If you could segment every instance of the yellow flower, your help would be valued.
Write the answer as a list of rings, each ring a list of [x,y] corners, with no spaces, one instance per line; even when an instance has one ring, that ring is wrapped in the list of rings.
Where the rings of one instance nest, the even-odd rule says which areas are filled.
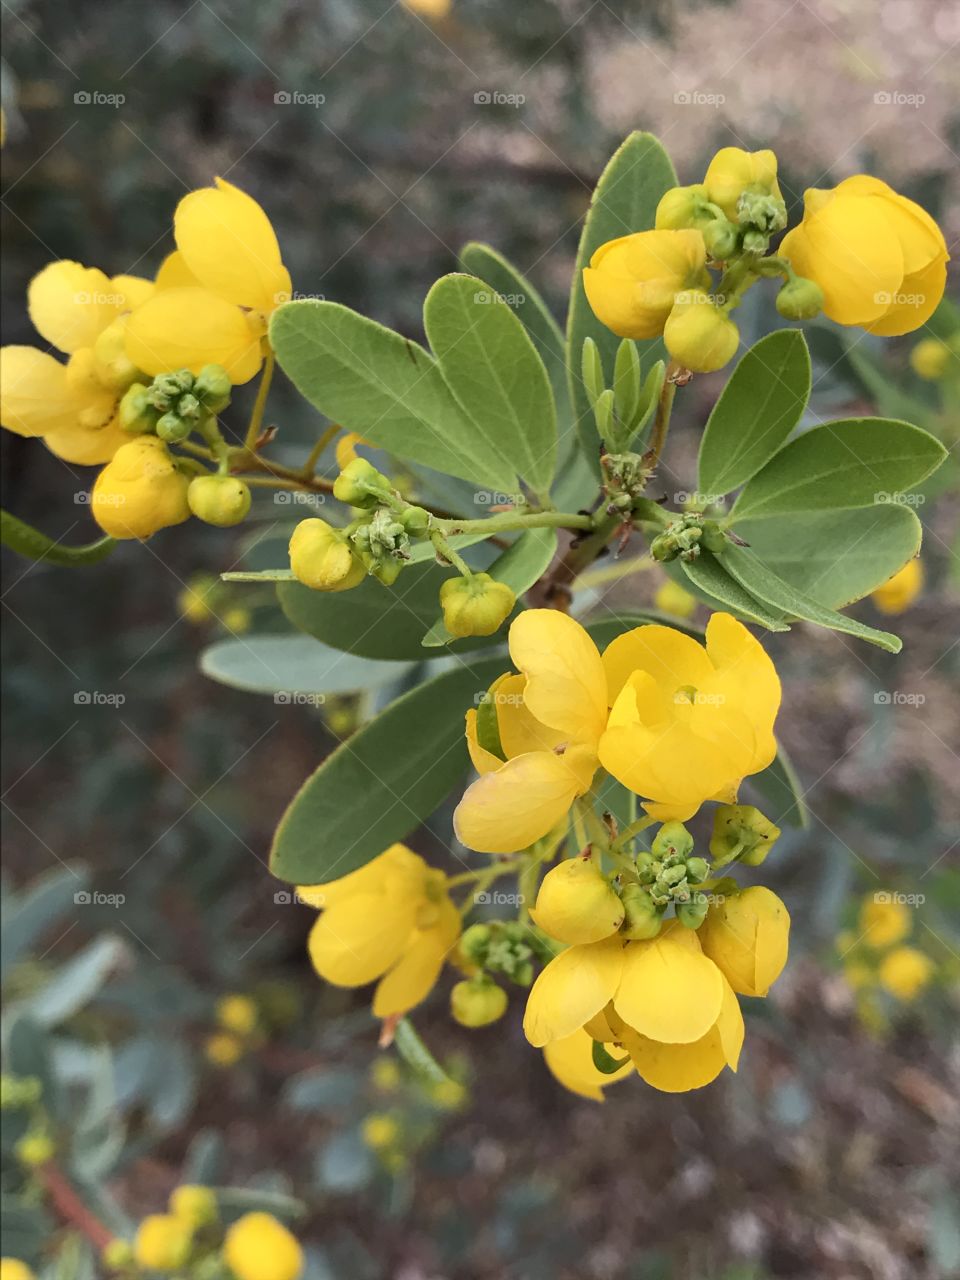
[[[244,1043],[235,1034],[224,1032],[218,1032],[208,1037],[204,1047],[207,1060],[214,1066],[220,1068],[228,1068],[234,1065],[243,1057],[245,1049]]]
[[[700,231],[686,230],[654,230],[635,233],[606,243],[596,250],[583,274],[584,288],[590,305],[598,319],[618,336],[636,339],[654,338],[662,333],[678,292],[696,287],[708,288],[710,279],[705,267],[706,249]]]
[[[736,1070],[743,1039],[743,1023],[736,997],[720,969],[702,952],[697,933],[669,920],[655,939],[624,944],[619,937],[567,949],[545,967],[530,990],[523,1026],[528,1040],[537,1048],[570,1038],[582,1027],[599,1039],[624,1046],[641,1077],[656,1088],[673,1093],[709,1084],[726,1065]]]
[[[302,1248],[290,1231],[273,1216],[263,1212],[253,1212],[245,1215],[232,1224],[226,1233],[223,1250],[223,1259],[238,1280],[298,1280],[303,1271],[304,1259]]]
[[[363,564],[353,551],[344,533],[318,518],[309,518],[298,523],[290,539],[289,552],[291,568],[298,581],[312,589],[335,592],[350,589],[358,585],[367,574]]]
[[[118,539],[146,539],[160,529],[181,523],[190,517],[187,499],[188,477],[179,471],[165,445],[155,436],[143,436],[126,442],[98,475],[91,496],[91,511],[97,523],[105,533]]]
[[[589,857],[578,856],[564,861],[547,873],[540,885],[535,908],[531,913],[535,923],[557,940],[570,944],[583,944],[599,941],[617,932],[624,919],[624,906],[617,894]]]
[[[202,574],[193,576],[177,597],[177,609],[181,616],[191,623],[200,624],[214,617],[211,598],[218,585],[218,581],[211,576]]]
[[[934,965],[930,957],[915,948],[902,945],[889,952],[880,964],[878,975],[881,986],[900,1001],[911,1002],[927,986],[934,972]]]
[[[10,1257],[0,1258],[0,1280],[34,1280],[34,1272],[24,1261]]]
[[[179,1220],[194,1227],[203,1226],[216,1221],[218,1216],[218,1208],[216,1195],[210,1187],[186,1184],[175,1188],[169,1199],[170,1212]]]
[[[117,422],[118,401],[127,387],[137,380],[138,372],[123,350],[128,315],[154,291],[152,283],[139,277],[119,276],[109,279],[102,271],[66,260],[49,264],[29,283],[28,309],[35,328],[47,342],[69,357],[67,364],[32,346],[6,346],[0,352],[0,424],[21,436],[42,437],[50,451],[69,462],[82,465],[104,464],[128,438]]]
[[[714,613],[706,628],[706,647],[675,629],[654,625],[639,628],[613,640],[603,657],[612,708],[599,748],[600,763],[625,786],[648,799],[642,807],[662,821],[690,818],[707,799],[732,803],[742,778],[768,767],[777,752],[772,730],[782,694],[775,668],[760,644],[741,623],[724,613]]]
[[[171,1272],[185,1265],[191,1249],[193,1230],[191,1225],[170,1214],[156,1214],[145,1217],[139,1225],[134,1242],[134,1254],[138,1266],[154,1271]]]
[[[894,945],[906,937],[911,930],[911,921],[909,909],[905,903],[893,899],[890,893],[880,892],[864,900],[859,915],[859,923],[864,942],[875,948],[881,949]]]
[[[689,619],[696,610],[697,602],[696,598],[673,580],[667,579],[656,591],[653,602],[655,607],[662,612],[681,619]]]
[[[158,276],[156,294],[137,313],[128,330],[127,349],[130,359],[150,375],[186,367],[196,374],[205,363],[223,365],[235,384],[245,383],[258,372],[262,359],[261,346],[271,312],[291,297],[291,284],[273,227],[260,205],[238,188],[218,177],[215,185],[189,193],[178,205],[173,224],[178,253],[167,259]]]
[[[466,791],[454,815],[454,828],[459,840],[473,850],[492,853],[511,852],[528,847],[564,819],[574,799],[588,790],[597,766],[597,748],[608,716],[606,679],[599,653],[583,626],[557,610],[526,610],[515,619],[509,631],[510,656],[522,674],[502,676],[491,689],[502,756],[479,745],[477,712],[471,709],[466,715],[466,734],[471,756],[481,777]]]
[[[857,174],[830,190],[812,189],[806,190],[803,222],[786,235],[779,250],[799,274],[815,281],[823,289],[825,315],[841,324],[859,326],[886,337],[915,331],[931,316],[944,294],[948,253],[943,235],[935,221],[917,204],[902,196],[879,179]]]
[[[584,1029],[578,1029],[569,1036],[549,1043],[543,1047],[544,1060],[548,1068],[557,1080],[567,1089],[579,1095],[598,1102],[604,1102],[604,1090],[607,1086],[632,1074],[634,1069],[630,1061],[611,1074],[604,1074],[597,1069],[593,1062],[593,1039]]]
[[[357,447],[363,445],[369,447],[369,443],[362,436],[355,432],[347,432],[337,440],[335,447],[335,455],[337,466],[341,471],[358,458]]]
[[[444,622],[449,632],[455,637],[488,636],[496,632],[512,611],[516,602],[515,594],[509,586],[492,578],[488,573],[476,573],[445,580],[439,591]]]
[[[446,876],[428,866],[421,857],[402,844],[395,844],[365,866],[335,881],[298,888],[300,896],[323,910],[308,939],[309,956],[318,975],[336,986],[359,987],[379,979],[373,1002],[373,1013],[378,1019],[405,1013],[425,999],[437,981],[444,962],[460,935],[460,915],[446,891]]]
[[[400,1127],[395,1117],[385,1113],[372,1113],[362,1122],[361,1133],[364,1142],[371,1150],[382,1151],[395,1145],[400,1135]]]
[[[887,581],[871,593],[871,598],[878,611],[888,615],[894,615],[904,612],[921,593],[924,582],[924,573],[922,563],[918,558],[913,558]]]
[[[698,933],[703,951],[722,971],[735,992],[748,996],[764,996],[782,971],[787,960],[790,917],[784,904],[773,892],[762,886],[751,886],[711,907]]]
[[[739,329],[726,313],[718,307],[706,292],[695,290],[678,293],[663,330],[664,342],[672,358],[685,368],[697,372],[712,372],[720,369],[733,357],[739,345]]]
[[[777,180],[777,158],[772,150],[763,150],[751,153],[735,147],[722,148],[715,154],[708,167],[704,182],[707,198],[722,209],[729,220],[735,224],[738,220],[738,205],[741,195],[748,190],[771,195],[780,200],[781,195]]]
[[[926,338],[917,343],[910,352],[910,364],[916,374],[925,380],[937,381],[944,377],[952,362],[957,363],[957,352],[952,350],[950,346],[938,338]]]
[[[248,997],[240,994],[233,994],[221,998],[216,1005],[216,1019],[220,1026],[239,1035],[249,1035],[258,1025],[258,1012],[256,1003]]]

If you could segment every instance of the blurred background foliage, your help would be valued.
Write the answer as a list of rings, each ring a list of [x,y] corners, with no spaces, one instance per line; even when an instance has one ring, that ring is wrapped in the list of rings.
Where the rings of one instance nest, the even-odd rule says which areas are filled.
[[[960,1219],[949,1191],[958,1171],[958,710],[956,464],[924,494],[926,589],[898,625],[906,650],[897,658],[812,627],[767,640],[787,689],[781,726],[811,807],[810,829],[786,834],[767,867],[795,920],[791,967],[770,1001],[754,1011],[741,1072],[699,1094],[670,1097],[622,1084],[602,1108],[563,1094],[522,1038],[517,1009],[492,1029],[468,1034],[448,1022],[442,990],[415,1022],[456,1083],[441,1090],[375,1050],[376,1028],[361,995],[320,988],[303,954],[312,912],[285,900],[264,864],[275,820],[307,771],[397,686],[315,704],[281,704],[205,678],[195,660],[210,641],[279,627],[270,592],[225,587],[199,609],[186,584],[236,564],[243,541],[192,522],[82,573],[12,560],[4,566],[5,1069],[43,1080],[60,1162],[101,1220],[121,1233],[189,1179],[225,1186],[224,1213],[238,1212],[252,1195],[288,1219],[310,1249],[310,1280],[693,1280],[943,1277],[960,1273]],[[274,221],[298,294],[333,297],[418,337],[422,296],[468,239],[487,240],[529,273],[561,315],[583,214],[603,161],[630,127],[659,132],[688,183],[719,144],[775,147],[788,200],[866,168],[926,204],[956,243],[960,13],[933,0],[590,4],[564,0],[461,0],[435,21],[387,0],[129,4],[4,3],[3,340],[33,342],[23,298],[28,279],[50,259],[70,256],[112,272],[152,272],[172,246],[170,219],[179,196],[221,172],[259,198]],[[908,363],[913,338],[885,345],[823,325],[809,332],[816,361],[814,415],[877,411],[914,418],[955,446],[960,428]],[[69,1277],[99,1274],[92,1251],[35,1188],[15,1155],[29,1113],[3,1112],[3,1253],[39,1261],[59,1241]],[[93,536],[83,497],[91,479],[30,441],[4,436],[4,505],[54,536]],[[879,962],[858,931],[860,903],[880,890],[912,897],[910,943],[932,957],[934,978],[917,999],[865,1002],[852,965]],[[666,489],[690,487],[699,432],[720,383],[701,377],[686,396],[661,475]],[[269,409],[292,461],[317,434],[318,417],[281,382]],[[412,843],[438,865],[448,865],[449,812],[441,812]],[[612,605],[649,603],[661,581],[651,570],[608,588]],[[241,1036],[223,1024],[222,998],[234,993],[255,1002],[256,1028]],[[276,539],[299,513],[269,503],[257,509],[259,533]],[[774,322],[759,305],[741,312],[745,344]]]

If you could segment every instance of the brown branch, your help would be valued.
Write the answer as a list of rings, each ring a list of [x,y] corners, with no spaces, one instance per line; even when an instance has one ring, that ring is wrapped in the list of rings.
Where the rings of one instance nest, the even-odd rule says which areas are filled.
[[[84,1203],[63,1172],[51,1160],[36,1171],[56,1212],[64,1222],[76,1228],[98,1249],[102,1249],[115,1238],[114,1233],[94,1215]]]

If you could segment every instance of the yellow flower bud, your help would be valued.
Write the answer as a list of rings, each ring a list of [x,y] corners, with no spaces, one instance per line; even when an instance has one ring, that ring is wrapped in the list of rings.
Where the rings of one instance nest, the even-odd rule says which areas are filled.
[[[458,982],[451,991],[451,1013],[455,1020],[462,1026],[473,1028],[485,1026],[499,1020],[506,1011],[508,1004],[507,993],[494,982],[482,977]]]
[[[243,1042],[236,1035],[225,1032],[219,1032],[208,1037],[205,1044],[205,1054],[208,1061],[214,1066],[220,1068],[228,1068],[236,1064],[243,1056],[245,1049]]]
[[[715,305],[708,294],[696,290],[678,294],[664,328],[664,340],[671,357],[684,367],[695,372],[710,372],[722,368],[735,354],[739,345],[739,332],[732,320]]]
[[[922,563],[918,558],[913,558],[886,582],[871,593],[871,599],[878,610],[885,615],[897,615],[908,609],[922,591],[924,580],[924,573]]]
[[[720,805],[714,813],[713,829],[709,847],[712,856],[718,866],[723,866],[735,858],[751,866],[761,865],[781,833],[780,829],[755,807],[747,805]]]
[[[911,929],[910,911],[905,902],[895,899],[889,891],[880,891],[864,900],[859,913],[859,926],[862,940],[872,948],[881,949],[892,946],[906,937]]]
[[[135,381],[125,392],[118,406],[118,420],[122,429],[132,435],[155,431],[159,415],[149,399],[149,386]]]
[[[655,218],[655,226],[657,230],[677,230],[691,228],[699,228],[705,219],[710,220],[712,216],[705,206],[708,201],[706,189],[702,183],[687,186],[671,188],[662,197],[657,207]]]
[[[16,1143],[15,1152],[18,1160],[24,1165],[31,1168],[40,1166],[47,1163],[54,1156],[55,1148],[53,1141],[47,1134],[40,1132],[29,1132]]]
[[[221,998],[216,1004],[216,1020],[223,1028],[241,1035],[248,1035],[256,1028],[258,1020],[258,1012],[256,1003],[248,997],[240,994],[233,994]]]
[[[663,922],[663,911],[657,908],[648,890],[637,884],[629,884],[624,888],[622,899],[624,918],[620,931],[622,936],[630,940],[647,940],[653,938],[660,932]]]
[[[829,190],[808,189],[804,196],[804,220],[784,237],[779,250],[799,274],[814,281],[823,289],[825,314],[839,324],[859,326],[886,337],[915,331],[930,318],[944,294],[948,250],[939,226],[920,206],[897,193],[884,182],[865,175],[855,175]]]
[[[218,1207],[215,1193],[209,1187],[188,1184],[176,1187],[169,1197],[169,1208],[174,1217],[195,1228],[207,1225],[216,1221],[218,1217]]]
[[[197,475],[190,483],[187,496],[190,509],[193,514],[206,523],[220,527],[231,527],[241,522],[248,514],[251,504],[251,492],[246,483],[232,475]]]
[[[252,619],[251,611],[241,607],[232,607],[223,613],[221,620],[225,629],[239,636],[249,630]]]
[[[781,972],[787,960],[790,918],[785,906],[776,894],[762,886],[751,886],[738,895],[726,897],[723,902],[710,908],[698,934],[703,952],[719,967],[736,993],[749,996],[764,996]]]
[[[134,1251],[132,1246],[128,1241],[116,1237],[108,1242],[101,1251],[101,1259],[105,1267],[109,1270],[127,1270],[134,1261]],[[3,1280],[2,1274],[0,1280]]]
[[[0,1280],[35,1280],[35,1274],[26,1263],[18,1259],[10,1257],[0,1258]]]
[[[190,511],[187,499],[188,479],[176,467],[173,459],[162,441],[150,435],[139,437],[120,447],[112,459],[100,472],[94,486],[91,499],[91,510],[98,524],[105,533],[118,539],[146,539],[160,529],[181,523],[189,518]]]
[[[344,533],[318,518],[309,518],[299,523],[293,533],[289,546],[291,568],[299,581],[312,589],[327,591],[343,591],[357,586],[365,577],[366,571],[362,563],[354,553]]]
[[[185,1264],[190,1253],[193,1232],[191,1226],[170,1214],[153,1214],[143,1219],[138,1228],[134,1243],[134,1256],[138,1266],[154,1271],[167,1272],[175,1271]]]
[[[901,946],[889,952],[881,962],[878,973],[880,985],[897,999],[903,1002],[912,1002],[928,984],[934,972],[934,964],[930,957],[913,947]]]
[[[787,319],[794,320],[811,319],[818,315],[823,307],[824,297],[822,288],[814,281],[797,276],[782,287],[776,297],[776,306],[780,315]]]
[[[375,1088],[379,1091],[385,1093],[395,1092],[399,1088],[401,1081],[401,1075],[400,1070],[395,1060],[389,1057],[378,1057],[374,1062],[371,1068],[371,1078]]]
[[[533,916],[537,925],[558,940],[572,945],[596,942],[615,934],[624,920],[624,904],[590,858],[576,857],[561,863],[549,871],[541,883]]]
[[[478,573],[448,580],[440,587],[440,601],[447,630],[456,637],[492,635],[500,627],[514,608],[516,597],[510,587],[494,580],[488,573]]]
[[[709,287],[709,276],[706,270],[706,249],[700,231],[688,230],[656,230],[637,233],[608,242],[596,250],[583,274],[584,288],[590,305],[598,319],[618,336],[635,339],[649,339],[662,333],[677,293],[695,287]]]
[[[239,1280],[298,1280],[303,1271],[304,1259],[300,1244],[284,1225],[270,1214],[256,1212],[244,1215],[228,1228],[224,1242],[223,1259]]]
[[[772,150],[763,150],[751,153],[735,147],[726,147],[717,152],[709,164],[703,185],[706,191],[708,200],[722,208],[730,222],[738,222],[740,197],[747,191],[773,195],[777,198],[782,199],[777,180],[777,158]]]
[[[383,1151],[395,1145],[400,1135],[400,1126],[395,1117],[386,1113],[371,1113],[364,1121],[361,1127],[361,1134],[364,1142],[372,1151]]]
[[[95,342],[93,350],[95,366],[98,379],[103,386],[120,393],[124,391],[143,376],[127,355],[125,346],[127,317],[120,317],[101,332]]]
[[[372,508],[380,503],[380,498],[376,490],[390,489],[389,481],[367,460],[361,457],[354,457],[342,470],[334,483],[333,492],[335,497],[348,505],[361,508]]]
[[[695,611],[697,604],[696,598],[677,583],[668,578],[657,590],[654,597],[654,606],[662,612],[678,618],[687,619],[691,617]]]
[[[957,357],[947,344],[936,338],[926,338],[915,345],[910,352],[910,364],[916,374],[925,380],[936,381],[944,377],[952,361],[957,361]]]

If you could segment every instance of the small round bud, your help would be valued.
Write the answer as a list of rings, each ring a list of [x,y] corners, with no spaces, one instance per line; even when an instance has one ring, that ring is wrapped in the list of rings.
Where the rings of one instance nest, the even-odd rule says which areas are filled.
[[[681,548],[675,535],[670,533],[665,533],[655,536],[650,544],[650,551],[654,560],[663,563],[676,559],[680,552]]]
[[[172,1272],[184,1266],[189,1256],[192,1242],[192,1227],[170,1214],[152,1214],[143,1219],[138,1228],[134,1243],[134,1257],[138,1266],[150,1270],[162,1272]]]
[[[216,1196],[212,1189],[207,1186],[186,1184],[175,1188],[169,1199],[170,1212],[179,1220],[196,1228],[208,1225],[218,1220],[218,1205]]]
[[[735,858],[749,865],[757,866],[762,864],[774,843],[781,833],[779,828],[753,806],[741,805],[722,805],[715,811],[713,830],[709,846],[711,854],[719,867],[725,865]]]
[[[176,407],[176,412],[179,417],[190,421],[196,423],[199,419],[201,415],[201,403],[193,393],[186,393],[179,398]]]
[[[508,1000],[506,992],[494,982],[484,978],[476,978],[459,982],[451,990],[451,1013],[455,1020],[462,1026],[474,1028],[485,1026],[499,1020],[507,1010]]]
[[[413,537],[421,537],[425,535],[429,527],[430,519],[430,513],[421,507],[409,507],[400,517],[400,522],[407,533]]]
[[[149,398],[149,387],[136,381],[126,390],[118,406],[118,417],[121,428],[131,434],[141,434],[155,431],[158,415]]]
[[[159,418],[156,425],[156,435],[167,444],[175,444],[184,440],[190,435],[192,428],[192,423],[181,419],[174,411],[168,411]]]
[[[289,544],[290,565],[298,581],[315,590],[340,591],[356,587],[367,574],[363,564],[354,553],[344,533],[318,518],[310,518],[299,523],[294,531]]]
[[[635,862],[638,878],[642,884],[651,883],[656,877],[658,866],[658,860],[650,851],[640,850],[635,854]]]
[[[688,291],[678,294],[664,328],[664,341],[671,356],[684,367],[696,372],[711,372],[721,368],[734,356],[739,344],[739,332],[732,320],[715,306],[709,295],[700,291]]]
[[[769,244],[769,236],[760,231],[751,228],[744,232],[742,241],[743,249],[745,253],[759,257],[766,254]]]
[[[669,189],[662,197],[657,207],[655,218],[655,226],[657,230],[673,230],[702,227],[705,219],[709,220],[710,212],[706,209],[707,201],[706,189],[701,183],[688,186],[680,186]]]
[[[655,855],[662,858],[678,855],[682,859],[692,852],[694,845],[694,840],[683,824],[677,821],[668,821],[662,825],[652,843],[652,850]]]
[[[572,945],[596,942],[616,934],[624,918],[624,906],[617,894],[590,858],[576,857],[561,863],[549,871],[540,885],[535,908],[531,914],[537,925],[554,938]]]
[[[211,364],[202,367],[193,384],[193,393],[210,413],[218,414],[230,404],[232,385],[227,371],[220,365]]]
[[[477,923],[468,927],[461,936],[458,950],[466,960],[475,965],[483,965],[492,937],[492,931],[488,925]]]
[[[219,527],[231,527],[241,522],[249,512],[251,504],[251,492],[246,483],[236,477],[223,475],[202,475],[196,477],[190,482],[187,495],[191,512],[204,522]]]
[[[947,344],[936,338],[928,338],[917,343],[910,352],[910,364],[915,373],[924,380],[937,381],[944,377],[952,361],[957,362],[957,355],[952,352]]]
[[[708,912],[708,901],[705,894],[694,894],[688,901],[677,904],[676,911],[677,916],[683,926],[693,930],[698,929],[703,922]]]
[[[654,606],[662,612],[681,619],[689,619],[694,613],[697,606],[697,601],[695,597],[672,579],[668,579],[657,590],[654,597]]]
[[[389,481],[366,459],[358,457],[347,464],[340,473],[334,483],[333,493],[338,500],[354,507],[370,509],[381,503],[381,493],[390,488]]]
[[[621,935],[629,940],[647,940],[656,936],[660,931],[662,924],[662,913],[647,890],[638,885],[630,884],[623,889],[622,902],[624,910],[624,919],[620,931]]]
[[[248,1035],[254,1031],[258,1023],[258,1011],[256,1003],[246,995],[232,994],[217,1000],[215,1015],[217,1023],[228,1030],[241,1035]]]
[[[738,248],[739,233],[737,227],[724,218],[718,218],[702,227],[702,236],[710,257],[718,261],[723,261],[732,256]]]
[[[245,1214],[228,1228],[224,1242],[223,1258],[237,1280],[298,1280],[304,1270],[304,1256],[301,1246],[294,1236],[274,1216],[261,1212]]]
[[[396,558],[391,557],[378,560],[372,560],[367,566],[369,573],[386,586],[392,586],[398,577],[403,566],[401,561]]]
[[[365,1118],[361,1127],[361,1134],[365,1145],[374,1151],[383,1152],[396,1145],[401,1135],[400,1125],[394,1116],[384,1112],[373,1112]]]
[[[776,307],[782,317],[792,320],[812,319],[821,312],[824,302],[824,294],[822,289],[815,281],[801,277],[796,277],[782,286],[776,298]]]
[[[444,622],[449,632],[456,637],[493,635],[514,609],[516,598],[510,587],[495,580],[486,572],[446,580],[439,589]]]
[[[207,1038],[204,1047],[205,1056],[210,1064],[218,1068],[228,1068],[234,1065],[243,1057],[245,1050],[245,1045],[236,1035],[226,1032],[217,1032]]]
[[[15,1153],[20,1163],[28,1167],[37,1167],[45,1164],[53,1157],[55,1150],[54,1142],[46,1133],[38,1132],[29,1132],[16,1143]]]

